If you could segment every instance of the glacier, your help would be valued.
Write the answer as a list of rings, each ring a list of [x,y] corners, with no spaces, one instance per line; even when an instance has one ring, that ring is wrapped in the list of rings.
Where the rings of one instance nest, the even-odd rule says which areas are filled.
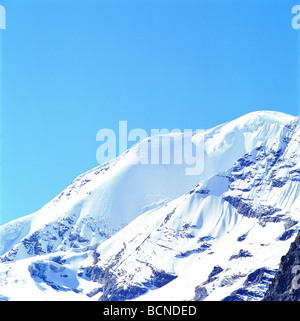
[[[0,226],[0,300],[169,300],[247,300],[261,300],[278,271],[281,257],[287,253],[299,230],[300,224],[300,118],[277,112],[259,111],[248,114],[229,122],[193,135],[191,138],[194,144],[202,144],[204,148],[204,171],[198,175],[185,175],[185,164],[172,164],[144,165],[136,162],[141,146],[155,141],[154,137],[146,138],[118,157],[79,176],[61,193],[37,212]],[[169,134],[175,139],[177,134]]]

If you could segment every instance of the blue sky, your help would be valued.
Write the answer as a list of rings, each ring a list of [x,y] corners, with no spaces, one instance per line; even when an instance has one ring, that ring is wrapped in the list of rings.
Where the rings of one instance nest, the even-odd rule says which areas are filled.
[[[0,224],[36,211],[53,198],[79,174],[97,166],[96,153],[99,144],[96,140],[96,132],[103,128],[111,128],[117,131],[119,120],[128,120],[128,129],[143,128],[150,133],[150,128],[186,129],[209,128],[255,110],[276,110],[296,115],[300,113],[299,102],[299,31],[291,28],[291,9],[298,1],[279,0],[71,0],[1,0],[6,9],[7,30],[0,30],[1,62],[2,203]]]

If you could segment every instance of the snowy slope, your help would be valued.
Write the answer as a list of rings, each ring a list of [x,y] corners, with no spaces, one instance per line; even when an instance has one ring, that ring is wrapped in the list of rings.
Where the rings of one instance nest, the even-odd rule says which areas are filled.
[[[137,151],[147,140],[142,142],[116,159],[77,177],[72,184],[53,200],[40,210],[32,215],[20,219],[0,227],[0,255],[4,254],[26,236],[45,240],[39,246],[41,254],[74,247],[87,247],[108,238],[141,214],[152,208],[157,208],[182,195],[201,181],[231,167],[237,159],[265,140],[277,134],[293,117],[281,113],[269,112],[256,112],[244,116],[236,120],[196,135],[192,138],[196,145],[204,143],[205,150],[204,161],[204,171],[199,176],[185,175],[185,165],[133,165],[132,159],[137,158]],[[20,257],[24,257],[24,251],[31,255],[36,255],[40,251],[30,250],[22,248]]]
[[[299,196],[300,188],[299,182],[300,164],[299,159],[300,127],[298,122],[284,128],[276,137],[237,160],[231,169],[205,180],[189,193],[153,212],[145,213],[109,240],[101,244],[96,251],[98,259],[97,264],[85,270],[87,275],[101,283],[104,291],[99,297],[103,300],[129,299],[148,300],[190,300],[194,299],[223,300],[261,299],[277,269],[281,256],[286,253],[299,228],[300,208]],[[145,227],[142,231],[139,226]]]
[[[276,271],[281,257],[288,249],[299,227],[299,165],[299,121],[292,116],[274,112],[255,112],[238,119],[194,135],[191,139],[197,144],[204,144],[204,172],[197,176],[185,175],[185,165],[133,165],[132,159],[137,158],[139,147],[156,138],[149,138],[141,142],[115,160],[81,175],[57,197],[36,213],[0,226],[0,298],[17,300],[25,297],[35,299],[37,294],[42,299],[51,300],[59,294],[62,299],[122,300],[135,299],[155,300],[160,299],[178,300],[207,299],[211,300],[232,299],[260,299]],[[179,134],[170,134],[175,140]]]

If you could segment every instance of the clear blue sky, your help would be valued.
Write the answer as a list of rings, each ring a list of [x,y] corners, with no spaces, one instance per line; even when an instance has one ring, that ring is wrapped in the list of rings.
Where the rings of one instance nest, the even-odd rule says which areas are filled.
[[[97,131],[102,128],[118,129],[118,120],[128,120],[128,129],[143,128],[149,132],[151,128],[208,128],[233,119],[248,112],[261,109],[282,111],[295,115],[299,114],[299,42],[300,30],[293,30],[291,26],[291,9],[298,1],[279,0],[60,0],[0,0],[6,9],[7,29],[1,31],[1,76],[2,190],[1,223],[32,213],[47,203],[63,189],[79,174],[97,166],[96,151],[100,143],[95,140]]]

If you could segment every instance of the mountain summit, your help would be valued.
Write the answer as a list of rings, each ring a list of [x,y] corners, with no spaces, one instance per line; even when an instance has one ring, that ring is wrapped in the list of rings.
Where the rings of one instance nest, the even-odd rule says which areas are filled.
[[[191,138],[194,144],[202,144],[204,169],[200,175],[185,175],[185,165],[168,164],[147,165],[132,162],[142,144],[156,141],[152,136],[142,141],[117,158],[77,177],[66,189],[37,212],[6,224],[0,227],[0,300],[40,299],[45,300],[256,300],[261,300],[278,271],[281,259],[288,251],[300,227],[300,127],[299,118],[278,112],[260,111],[248,114],[225,124],[194,134]]]

